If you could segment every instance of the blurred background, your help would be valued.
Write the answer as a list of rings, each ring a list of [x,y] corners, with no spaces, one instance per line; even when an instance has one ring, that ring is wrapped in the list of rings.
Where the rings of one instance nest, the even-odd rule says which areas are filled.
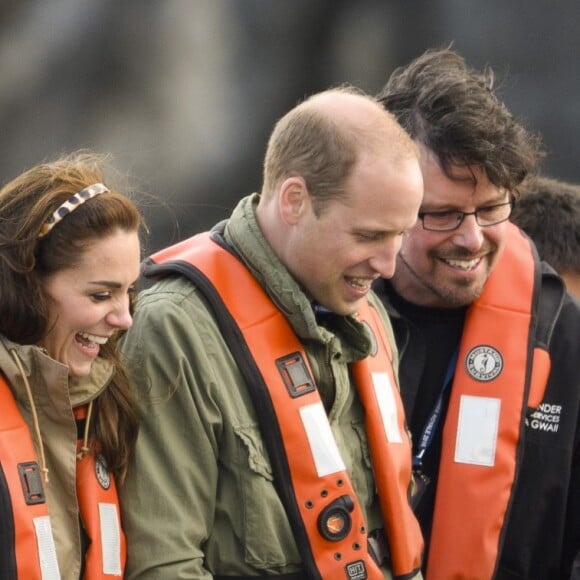
[[[80,147],[112,154],[115,167],[131,175],[138,188],[154,197],[146,211],[151,230],[149,251],[203,230],[226,217],[239,198],[261,187],[262,160],[269,133],[275,121],[306,95],[347,81],[374,95],[382,88],[392,70],[422,53],[426,48],[452,45],[477,69],[489,64],[501,79],[500,96],[529,129],[542,135],[549,154],[541,169],[555,177],[580,183],[580,3],[576,0],[49,0],[0,0],[0,181],[4,183],[32,165]]]

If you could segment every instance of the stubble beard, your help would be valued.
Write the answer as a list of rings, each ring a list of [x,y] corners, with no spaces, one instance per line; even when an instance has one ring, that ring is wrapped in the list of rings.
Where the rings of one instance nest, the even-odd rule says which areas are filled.
[[[417,284],[431,293],[435,298],[434,302],[436,306],[452,308],[467,306],[477,299],[482,292],[485,282],[476,284],[471,283],[467,281],[463,283],[460,281],[454,284],[445,285],[432,282],[420,276],[406,259],[401,251],[398,256],[399,262],[405,267]]]

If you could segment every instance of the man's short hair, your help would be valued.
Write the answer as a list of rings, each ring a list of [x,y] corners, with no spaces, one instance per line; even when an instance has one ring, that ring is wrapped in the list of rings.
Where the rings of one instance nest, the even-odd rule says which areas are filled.
[[[385,111],[375,98],[350,85],[343,85],[311,96],[286,114],[277,122],[269,138],[263,169],[263,194],[270,195],[287,176],[299,175],[303,178],[315,204],[315,211],[319,212],[328,202],[345,196],[347,181],[363,152],[373,152],[377,155],[390,157],[395,164],[399,159],[418,158],[417,147],[392,114]],[[368,104],[368,114],[350,118],[338,115],[331,105],[335,96],[357,99]]]

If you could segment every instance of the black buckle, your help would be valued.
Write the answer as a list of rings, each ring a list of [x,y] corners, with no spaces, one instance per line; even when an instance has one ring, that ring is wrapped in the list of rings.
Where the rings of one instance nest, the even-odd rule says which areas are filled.
[[[332,542],[343,540],[349,533],[352,527],[352,521],[350,513],[354,510],[354,503],[352,499],[349,495],[343,495],[336,499],[322,510],[317,521],[319,533],[327,540]]]
[[[276,360],[276,364],[280,372],[286,387],[291,397],[295,398],[316,390],[314,382],[304,361],[301,353],[297,352],[280,358]]]
[[[46,502],[38,465],[36,462],[18,463],[18,470],[26,504],[31,505],[43,503]]]
[[[410,490],[410,504],[414,512],[423,496],[426,489],[430,482],[430,478],[421,471],[415,468],[412,473],[411,483]]]
[[[369,535],[367,545],[369,554],[377,565],[380,566],[390,561],[389,548],[386,537],[385,531],[383,528],[379,528],[372,531]]]

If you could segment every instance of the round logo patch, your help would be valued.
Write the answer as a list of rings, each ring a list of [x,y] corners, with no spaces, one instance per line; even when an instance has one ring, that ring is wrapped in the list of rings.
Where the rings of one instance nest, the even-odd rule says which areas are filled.
[[[95,470],[97,479],[99,483],[105,490],[110,488],[111,482],[109,471],[108,467],[104,458],[101,454],[96,456],[95,463]]]
[[[491,346],[481,345],[470,350],[466,357],[465,362],[466,369],[470,376],[476,380],[482,382],[490,381],[496,378],[501,372],[503,368],[503,359],[500,353]]]

